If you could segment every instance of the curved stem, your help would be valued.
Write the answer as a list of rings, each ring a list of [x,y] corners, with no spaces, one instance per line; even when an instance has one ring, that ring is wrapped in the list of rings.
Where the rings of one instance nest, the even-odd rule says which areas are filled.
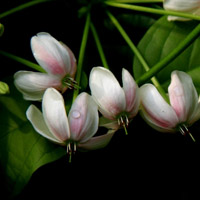
[[[112,2],[123,3],[161,3],[164,1],[162,0],[113,0],[115,1],[111,0],[106,1],[108,2]]]
[[[165,67],[171,62],[180,54],[197,38],[199,37],[200,31],[200,23],[199,26],[198,24],[188,36],[174,49],[162,60],[155,65],[146,73],[141,76],[137,81],[138,84],[142,84],[144,83],[160,71]]]
[[[51,1],[53,0],[33,0],[35,1],[31,1],[27,3],[20,5],[14,8],[4,12],[0,14],[0,19],[1,19],[16,12],[20,11],[26,8],[33,6],[37,4],[46,2]]]
[[[158,9],[147,7],[142,6],[134,5],[120,3],[110,2],[111,1],[107,2],[109,1],[105,2],[105,4],[109,6],[121,8],[133,10],[137,11],[150,13],[162,15],[168,15],[177,16],[185,18],[187,18],[195,20],[200,20],[200,16],[186,13],[173,11],[166,10],[162,9]]]
[[[26,66],[27,66],[31,68],[40,72],[46,73],[46,72],[43,68],[36,64],[27,60],[17,56],[4,51],[0,50],[0,54],[11,59],[23,64]]]
[[[93,24],[92,22],[90,25],[90,26],[94,39],[95,40],[98,51],[103,65],[105,68],[109,69],[109,67],[104,53],[103,50],[98,34],[94,25]]]
[[[84,28],[83,35],[80,48],[78,62],[77,66],[77,70],[76,79],[75,79],[78,84],[80,85],[81,76],[83,63],[85,52],[85,50],[87,42],[89,30],[90,24],[90,14],[89,12],[86,18],[85,26]],[[76,90],[74,90],[73,97],[73,102],[78,95],[79,93],[79,88]]]
[[[111,13],[107,11],[107,13],[109,17],[120,33],[131,49],[142,65],[146,72],[147,72],[151,69],[150,68],[145,60],[137,48],[131,40],[130,38],[122,27],[117,20]],[[157,77],[152,77],[151,80],[152,82],[156,87],[166,101],[169,102],[169,100],[164,90],[156,78]],[[138,83],[137,80],[136,82]]]

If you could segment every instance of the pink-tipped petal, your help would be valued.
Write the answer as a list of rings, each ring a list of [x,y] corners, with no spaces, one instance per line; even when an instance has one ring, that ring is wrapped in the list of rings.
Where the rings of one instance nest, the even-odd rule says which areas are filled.
[[[49,34],[47,33],[38,33],[37,36],[32,37],[31,40],[31,46],[33,54],[35,58],[40,65],[42,67],[49,73],[54,75],[65,76],[65,75],[70,73],[71,69],[71,60],[70,55],[67,48],[66,48],[59,42]]]
[[[179,122],[176,114],[172,107],[166,102],[157,90],[154,85],[150,84],[145,84],[140,88],[141,102],[142,109],[143,113],[142,114],[146,120],[147,120],[156,126],[166,130],[175,128],[176,126]]]
[[[117,115],[123,111],[125,111],[126,105],[126,101],[124,92],[114,75],[113,76],[112,72],[102,67],[94,67],[91,72],[90,74],[89,83],[92,95],[97,103],[99,107],[100,112],[107,118],[111,119],[115,119]]]
[[[57,77],[42,73],[38,72],[23,71],[19,71],[15,73],[14,78],[15,79],[14,81],[15,85],[19,91],[23,94],[25,100],[41,100],[44,93],[47,88],[52,87],[57,88],[55,89],[61,90],[62,86],[60,81]]]
[[[49,130],[46,124],[42,114],[39,109],[35,106],[34,105],[30,105],[26,112],[27,117],[29,121],[30,121],[34,128],[39,134],[48,139],[56,143],[62,144],[63,142],[54,136]]]
[[[60,44],[62,44],[65,49],[66,47],[66,51],[67,50],[69,54],[71,64],[70,62],[71,65],[70,70],[68,73],[70,76],[70,77],[74,78],[75,74],[77,70],[77,62],[75,57],[73,53],[69,47],[63,43]]]
[[[98,114],[98,108],[91,96],[84,92],[83,91],[76,99],[72,105],[72,106],[69,113],[69,120],[71,135],[71,139],[75,141],[84,142],[88,140],[97,132],[99,119]]]
[[[123,69],[122,72],[123,90],[124,89],[126,100],[126,110],[129,114],[129,117],[134,117],[137,113],[139,108],[140,102],[139,93],[139,89],[136,83],[130,73],[125,69]]]
[[[70,138],[70,132],[69,128],[68,119],[66,113],[63,97],[62,96],[58,91],[53,88],[48,88],[44,94],[42,104],[44,118],[47,125],[49,129],[55,137],[64,142]]]
[[[188,125],[191,125],[195,122],[200,119],[200,98],[199,96],[198,103],[199,104],[197,104],[195,109],[194,110],[193,114],[191,115],[187,121]]]
[[[86,150],[94,150],[98,149],[103,148],[108,145],[108,144],[112,138],[115,132],[115,130],[109,130],[108,133],[100,136],[93,137],[89,140],[84,143],[80,143],[79,142],[78,147]]]
[[[194,112],[195,112],[196,106],[198,103],[198,96],[196,90],[192,81],[191,77],[184,72],[178,71],[173,71],[171,75],[171,83],[168,89],[169,96],[170,100],[170,102],[178,117],[180,122],[186,122]]]

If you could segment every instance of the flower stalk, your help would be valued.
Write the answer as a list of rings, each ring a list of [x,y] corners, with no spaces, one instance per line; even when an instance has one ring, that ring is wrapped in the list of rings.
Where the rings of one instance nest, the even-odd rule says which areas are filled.
[[[137,11],[150,13],[154,14],[163,15],[180,16],[179,17],[187,18],[195,20],[200,20],[200,16],[192,14],[190,14],[182,12],[171,11],[162,9],[158,9],[147,7],[135,5],[126,4],[122,3],[119,3],[107,1],[105,3],[106,5],[114,7],[127,9]]]
[[[100,56],[102,63],[105,68],[109,69],[109,67],[104,53],[99,37],[95,27],[93,23],[91,23],[90,26],[95,42]]]
[[[125,3],[161,3],[164,1],[162,0],[118,0],[112,1],[114,0],[109,0],[106,2],[110,2]]]
[[[78,59],[77,70],[76,78],[75,79],[78,84],[80,84],[82,69],[83,63],[85,52],[85,50],[87,42],[89,30],[91,18],[90,20],[90,13],[87,14],[89,15],[87,15],[84,29],[83,34],[80,50]],[[74,90],[73,97],[73,101],[75,100],[79,93],[79,88],[76,89],[78,90]]]
[[[120,33],[131,49],[136,57],[137,57],[146,72],[147,72],[151,69],[150,68],[145,60],[137,48],[131,40],[129,36],[127,34],[123,28],[114,16],[108,11],[107,10],[107,15],[108,15],[110,19],[113,23]],[[151,80],[152,82],[156,87],[168,103],[168,101],[169,101],[167,96],[164,90],[156,78],[157,77],[152,77]],[[137,80],[135,81],[139,84],[140,84]]]
[[[31,1],[27,3],[25,3],[14,8],[4,12],[0,14],[0,19],[1,19],[7,16],[15,13],[29,7],[42,3],[51,1],[53,0],[34,0],[32,1]]]
[[[16,61],[37,71],[44,73],[46,73],[46,72],[42,67],[37,64],[34,63],[30,61],[20,57],[7,52],[2,50],[0,50],[0,54],[11,59]]]

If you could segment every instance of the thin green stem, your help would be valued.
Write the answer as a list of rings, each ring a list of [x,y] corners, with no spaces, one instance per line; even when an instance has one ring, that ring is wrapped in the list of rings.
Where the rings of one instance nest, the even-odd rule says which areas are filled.
[[[46,73],[45,70],[38,65],[34,63],[22,58],[17,56],[4,51],[0,50],[0,54],[11,59],[16,61],[22,64],[24,64],[24,65],[29,67],[40,72],[42,72]]]
[[[105,4],[109,6],[121,8],[132,10],[143,12],[151,13],[155,14],[164,15],[169,15],[176,16],[180,17],[187,18],[195,20],[200,20],[200,16],[192,14],[185,13],[181,12],[171,11],[162,9],[158,9],[147,7],[135,5],[126,4],[120,3],[111,2],[106,1]]]
[[[20,5],[14,8],[4,12],[0,14],[0,19],[1,19],[7,16],[22,10],[29,7],[33,6],[37,4],[46,2],[51,1],[53,0],[33,0],[35,1],[31,1],[27,3]]]
[[[90,24],[90,14],[89,12],[86,18],[85,26],[84,28],[83,35],[80,48],[78,61],[77,70],[76,79],[75,79],[78,84],[80,85],[81,76],[82,72],[83,63],[85,52],[85,50],[87,42],[89,30]],[[76,90],[74,90],[73,97],[73,101],[75,100],[79,93],[79,88]]]
[[[188,34],[186,38],[174,49],[168,55],[155,65],[146,73],[141,76],[137,81],[138,84],[142,84],[148,80],[160,71],[176,58],[179,55],[197,38],[199,37],[200,33],[200,24],[196,26],[195,29],[192,30],[190,34]]]
[[[162,0],[109,0],[106,2],[110,2],[125,3],[161,3],[164,1]]]
[[[95,40],[98,51],[103,65],[105,68],[109,69],[109,67],[104,53],[99,37],[95,27],[93,23],[91,23],[90,26],[94,39]]]
[[[125,124],[124,123],[123,127],[126,135],[128,135],[128,132]]]
[[[120,33],[131,49],[142,65],[146,72],[147,72],[151,69],[150,68],[141,54],[137,48],[131,40],[130,38],[122,27],[117,20],[111,13],[107,11],[107,13],[110,19],[113,23]],[[157,77],[152,77],[151,79],[152,83],[156,86],[159,91],[168,103],[168,98],[164,90],[161,86],[156,78]]]

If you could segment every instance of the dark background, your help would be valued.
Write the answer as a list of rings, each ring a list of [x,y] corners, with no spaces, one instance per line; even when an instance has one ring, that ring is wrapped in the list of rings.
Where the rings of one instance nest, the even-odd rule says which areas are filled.
[[[72,159],[72,163],[68,163],[67,156],[40,168],[34,173],[30,181],[19,196],[14,199],[19,200],[34,198],[43,198],[47,199],[53,197],[57,199],[85,198],[90,199],[103,198],[101,199],[121,197],[124,199],[166,199],[187,200],[199,199],[199,172],[200,144],[199,127],[198,123],[192,126],[191,131],[197,141],[194,145],[189,137],[185,137],[179,134],[168,134],[156,132],[147,125],[138,114],[131,123],[128,129],[128,135],[126,136],[123,130],[118,131],[114,136],[109,145],[105,148],[100,150],[89,152],[77,152]],[[3,18],[0,21],[5,27],[4,35],[0,39],[0,49],[34,62],[35,62],[30,47],[30,38],[39,32],[48,32],[57,39],[62,41],[70,47],[78,60],[79,51],[85,20],[85,16],[78,17],[80,14],[79,9],[83,6],[87,5],[87,1],[75,1],[59,0],[40,4]],[[132,73],[132,68],[133,56],[126,44],[110,22],[104,12],[104,7],[99,4],[93,6],[92,14],[92,18],[101,39],[110,68],[121,82],[121,70],[123,66]],[[159,16],[142,15],[143,18],[151,18],[146,25],[140,23],[141,18],[139,17],[137,12],[115,9],[110,9],[125,27],[131,37],[134,31],[133,41],[137,44],[148,28]],[[95,66],[102,65],[91,32],[88,38],[88,42],[84,62],[84,70],[88,75],[91,68]],[[1,71],[0,78],[11,76],[17,71],[22,69],[31,70],[25,66],[0,55],[0,61]],[[0,3],[0,13],[1,13],[27,1],[11,0],[4,3]],[[4,194],[6,187],[1,179],[2,184],[1,193]],[[124,16],[134,20],[131,24]]]

